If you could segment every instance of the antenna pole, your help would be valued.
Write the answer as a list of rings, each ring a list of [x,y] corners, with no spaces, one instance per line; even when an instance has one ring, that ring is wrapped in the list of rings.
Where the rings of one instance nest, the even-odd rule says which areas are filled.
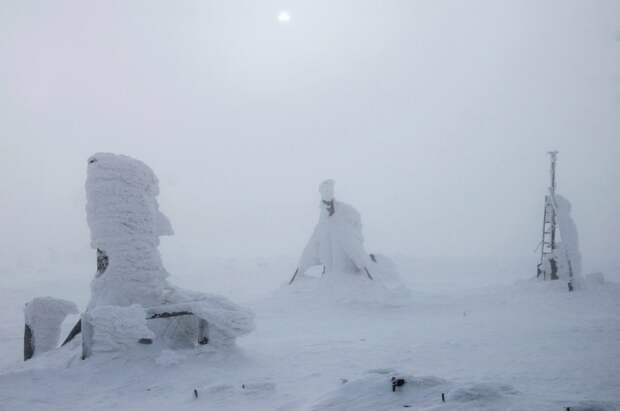
[[[558,151],[556,150],[554,151],[549,151],[548,153],[550,156],[551,161],[550,172],[551,181],[550,190],[552,194],[555,194],[556,184],[556,164]]]
[[[550,199],[553,204],[555,204],[555,200],[556,180],[556,166],[558,150],[548,152],[551,161],[550,168],[550,172],[551,184],[549,189],[551,197]],[[551,227],[551,236],[550,247],[552,251],[556,248],[555,244],[556,230],[556,221],[555,210],[552,206],[551,211],[550,219]]]

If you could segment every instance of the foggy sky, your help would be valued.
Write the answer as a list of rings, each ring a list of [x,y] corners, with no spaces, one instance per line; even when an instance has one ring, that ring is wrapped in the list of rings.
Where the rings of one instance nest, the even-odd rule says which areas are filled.
[[[618,258],[620,195],[620,7],[619,1],[310,1],[45,1],[3,0],[0,6],[0,201],[0,267],[33,261],[43,264],[51,254],[58,266],[91,253],[84,209],[87,157],[100,151],[128,154],[149,164],[161,180],[160,209],[169,216],[177,235],[161,240],[164,257],[299,255],[318,218],[318,183],[327,178],[336,179],[336,197],[361,211],[368,251],[415,256],[531,256],[534,268],[548,177],[547,149],[559,149],[558,190],[571,201],[579,230],[585,269],[596,268],[598,259]],[[292,14],[290,24],[279,24],[275,16],[284,9]]]

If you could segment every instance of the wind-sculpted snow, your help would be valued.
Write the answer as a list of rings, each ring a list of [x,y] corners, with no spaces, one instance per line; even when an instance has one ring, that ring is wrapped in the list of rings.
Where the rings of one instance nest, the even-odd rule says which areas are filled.
[[[213,344],[219,344],[231,342],[237,337],[244,335],[250,332],[254,329],[254,315],[252,311],[242,307],[221,296],[210,294],[200,293],[176,288],[170,296],[170,301],[174,302],[174,307],[176,311],[188,311],[193,313],[194,315],[207,321],[209,325],[209,338]],[[182,301],[177,304],[176,301]]]
[[[512,386],[490,383],[456,384],[434,376],[420,376],[408,374],[403,374],[392,370],[387,373],[378,373],[370,372],[368,376],[343,384],[339,389],[329,393],[312,406],[311,411],[335,411],[348,410],[387,411],[406,408],[432,410],[488,410],[509,409],[519,393]],[[392,391],[391,386],[391,377],[403,379],[405,383]]]
[[[103,327],[105,321],[110,320],[109,330],[116,330],[119,323],[114,316],[94,316],[97,307],[106,306],[106,310],[111,310],[108,306],[128,307],[137,304],[147,310],[156,307],[164,311],[187,311],[208,322],[210,344],[228,344],[233,342],[235,337],[248,333],[253,329],[253,316],[251,312],[242,308],[222,297],[179,289],[167,281],[168,273],[163,265],[158,248],[160,235],[173,235],[172,227],[166,216],[161,212],[156,198],[159,193],[158,180],[153,171],[144,163],[126,156],[106,153],[98,153],[89,158],[86,185],[87,204],[86,208],[88,224],[91,232],[91,246],[99,251],[100,255],[105,257],[105,263],[101,264],[91,286],[91,298],[88,308],[90,316],[85,316],[96,321],[95,328]],[[183,317],[166,320],[174,323],[173,329],[193,323]],[[145,313],[140,317],[134,309],[131,317],[140,324],[145,323]],[[105,330],[108,335],[120,334],[120,328],[118,333]],[[165,310],[170,305],[174,306],[173,310]],[[169,329],[160,327],[162,332]],[[135,340],[135,335],[128,333]]]
[[[61,326],[66,317],[70,314],[78,314],[78,307],[72,302],[60,299],[49,297],[37,297],[32,300],[24,306],[25,321],[32,331],[32,336],[35,348],[35,355],[57,348],[61,331]]]
[[[565,251],[565,255],[560,255],[560,261],[564,262],[563,267],[560,267],[560,276],[564,277],[568,277],[568,268],[565,261],[566,257],[570,260],[572,272],[574,277],[581,277],[582,273],[582,269],[581,254],[579,248],[579,240],[577,227],[575,222],[571,215],[571,203],[564,197],[556,194],[555,198],[557,210],[557,215],[560,233],[561,241],[559,248]]]
[[[82,411],[125,410],[173,410],[180,409],[210,411],[268,410],[307,411],[347,410],[363,411],[400,410],[474,411],[481,410],[595,410],[610,411],[620,409],[620,366],[616,360],[620,355],[620,286],[612,281],[569,293],[562,282],[524,281],[516,285],[446,293],[418,294],[411,304],[396,306],[373,304],[327,304],[321,293],[306,292],[306,286],[325,284],[321,290],[327,293],[333,279],[349,279],[341,291],[351,284],[372,284],[349,274],[319,279],[304,276],[296,287],[282,287],[279,293],[251,303],[259,323],[255,332],[237,341],[238,348],[218,349],[208,344],[202,349],[158,351],[156,345],[140,346],[129,355],[96,355],[82,362],[72,344],[0,371],[0,409],[38,411],[77,409]],[[17,357],[9,340],[21,337],[22,326],[8,315],[5,323],[15,324],[1,335],[0,348],[3,355]],[[5,309],[22,301],[10,293],[0,304]],[[61,279],[50,292],[66,289],[74,279]],[[391,377],[405,378],[406,383],[392,392]],[[23,289],[31,288],[33,283],[23,280]],[[135,320],[141,322],[142,309],[136,312]]]
[[[397,266],[393,260],[388,257],[381,254],[373,254],[372,262],[369,264],[368,268],[371,272],[375,280],[381,284],[384,287],[391,291],[405,295],[410,293],[410,292],[400,275]]]
[[[320,279],[309,276],[302,276],[296,282],[294,287],[285,286],[276,293],[280,299],[292,299],[291,303],[312,305],[321,304],[326,306],[341,305],[389,306],[393,307],[409,305],[413,302],[411,291],[406,287],[389,287],[384,285],[380,278],[373,281],[364,277],[355,276],[336,271],[324,274]]]

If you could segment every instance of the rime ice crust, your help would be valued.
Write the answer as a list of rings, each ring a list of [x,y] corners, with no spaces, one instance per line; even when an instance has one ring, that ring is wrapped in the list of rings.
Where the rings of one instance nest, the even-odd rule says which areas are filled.
[[[86,209],[87,219],[91,234],[91,247],[104,251],[109,259],[109,265],[104,273],[96,277],[92,283],[92,298],[89,306],[106,305],[117,305],[124,306],[137,303],[146,306],[160,304],[167,292],[168,287],[164,279],[169,275],[162,264],[158,248],[160,235],[171,235],[173,231],[169,221],[159,210],[156,197],[159,193],[158,180],[152,170],[142,162],[126,156],[103,153],[99,153],[89,158],[86,185],[87,204]]]
[[[84,319],[97,331],[93,333],[90,344],[93,348],[93,353],[100,352],[112,352],[136,346],[136,341],[145,338],[151,339],[155,337],[154,333],[148,328],[144,309],[140,306],[136,304],[124,307],[116,306],[99,306],[91,310],[84,314]]]
[[[362,271],[368,264],[370,260],[364,246],[361,217],[358,211],[350,205],[335,200],[335,181],[330,179],[322,182],[319,186],[319,192],[321,196],[320,206],[321,210],[319,221],[301,256],[298,266],[302,273],[312,266],[322,264],[325,268],[325,272],[334,272],[357,273]]]
[[[253,314],[224,298],[180,289],[166,281],[169,274],[163,266],[158,248],[160,235],[173,235],[171,223],[161,212],[156,198],[159,193],[158,180],[153,171],[144,163],[127,156],[107,153],[98,153],[89,158],[86,185],[87,203],[86,207],[87,219],[91,234],[91,247],[103,251],[109,260],[104,271],[96,275],[91,284],[91,299],[87,310],[95,312],[96,307],[111,306],[127,307],[137,304],[146,309],[171,304],[182,304],[193,313],[209,322],[210,340],[215,343],[234,340],[235,337],[248,333],[253,329]],[[101,316],[101,321],[105,321],[106,316]]]
[[[36,347],[35,355],[54,349],[58,346],[62,323],[69,314],[78,314],[78,307],[72,302],[51,297],[36,297],[24,306],[25,323],[32,329],[34,344]]]
[[[571,211],[572,207],[570,202],[565,197],[556,194],[555,197],[558,222],[560,232],[561,242],[557,247],[565,252],[559,255],[560,259],[560,267],[559,274],[561,278],[569,279],[569,273],[567,257],[570,261],[573,277],[580,278],[582,274],[582,269],[581,254],[579,248],[579,242],[577,226],[571,215]]]
[[[322,182],[318,190],[321,196],[319,220],[300,258],[297,270],[289,284],[293,282],[298,274],[302,275],[313,266],[323,265],[323,285],[312,285],[306,284],[301,287],[311,294],[317,293],[327,297],[331,300],[386,303],[399,305],[409,300],[410,292],[400,278],[396,266],[388,257],[377,254],[369,255],[365,248],[360,213],[351,205],[335,200],[335,181],[330,179]],[[373,281],[356,281],[359,277]]]
[[[330,216],[328,211],[322,206],[318,223],[300,259],[299,266],[302,273],[310,267],[315,265],[324,264],[326,272],[342,272],[357,273],[364,269],[369,263],[369,258],[364,247],[361,218],[357,210],[350,205],[337,201],[333,201],[334,213]]]

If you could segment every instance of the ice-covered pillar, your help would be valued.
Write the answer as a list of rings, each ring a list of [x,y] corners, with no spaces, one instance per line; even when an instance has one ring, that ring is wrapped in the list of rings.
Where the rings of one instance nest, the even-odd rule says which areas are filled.
[[[104,273],[107,268],[109,260],[107,254],[103,251],[99,249],[97,249],[97,276],[99,276]]]
[[[82,334],[83,359],[97,352],[116,351],[140,344],[154,343],[157,339],[161,343],[200,345],[208,344],[213,346],[233,344],[235,337],[251,332],[253,326],[253,315],[250,311],[237,306],[224,298],[181,289],[170,284],[167,279],[169,274],[163,266],[158,248],[160,236],[173,234],[172,227],[166,216],[160,212],[157,197],[160,193],[158,180],[151,168],[142,162],[127,156],[107,153],[97,153],[88,160],[86,186],[86,213],[91,236],[91,247],[97,250],[97,274],[91,284],[91,299],[79,325]]]
[[[128,306],[137,303],[145,307],[159,305],[166,302],[166,295],[170,287],[166,280],[168,274],[163,266],[158,248],[160,235],[172,235],[172,228],[168,220],[159,210],[157,199],[159,192],[159,185],[157,177],[147,165],[140,161],[126,156],[107,153],[98,153],[89,158],[86,185],[86,195],[87,199],[86,212],[91,235],[91,247],[97,250],[97,274],[91,284],[92,293],[89,308],[101,305]]]

